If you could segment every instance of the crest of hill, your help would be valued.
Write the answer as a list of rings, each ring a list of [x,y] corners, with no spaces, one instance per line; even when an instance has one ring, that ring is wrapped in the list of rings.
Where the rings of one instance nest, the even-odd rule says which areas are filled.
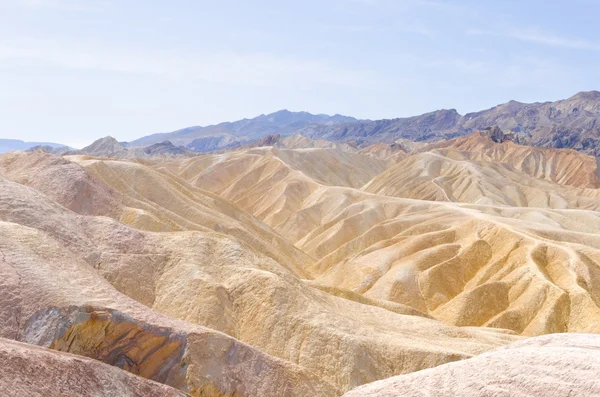
[[[433,144],[421,150],[439,153],[449,157],[473,160],[482,160],[509,165],[522,173],[563,185],[567,185],[584,188],[600,188],[600,181],[598,177],[598,166],[597,161],[594,157],[569,149],[554,149],[520,145],[513,142],[514,134],[505,134],[498,129],[490,131],[477,131],[468,136]],[[494,133],[495,139],[489,134]]]
[[[78,151],[74,151],[67,154],[80,154],[92,156],[97,157],[113,157],[120,153],[126,152],[126,149],[114,138],[110,136],[106,136],[97,140],[91,144]]]
[[[559,397],[571,395],[576,392],[577,396],[590,397],[600,395],[600,386],[595,379],[595,374],[600,368],[600,336],[596,335],[563,334],[543,336],[522,341],[468,360],[444,365],[435,368],[372,383],[344,394],[344,397],[374,397],[427,396],[450,397],[460,396],[481,397],[498,396],[525,397],[532,396]]]
[[[466,203],[562,209],[599,209],[599,197],[596,158],[572,150],[541,148],[518,145],[510,141],[496,143],[485,133],[476,132],[469,136],[431,145],[406,157],[377,176],[363,187],[365,191],[376,194],[424,200],[459,202]]]
[[[415,142],[405,139],[400,139],[392,143],[386,143],[380,142],[365,147],[360,150],[359,153],[385,160],[391,167],[406,157],[409,153],[427,146],[427,144],[423,142]]]

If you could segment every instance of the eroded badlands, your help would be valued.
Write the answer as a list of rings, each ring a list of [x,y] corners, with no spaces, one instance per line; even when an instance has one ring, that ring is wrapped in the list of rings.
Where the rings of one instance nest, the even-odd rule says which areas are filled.
[[[437,389],[440,395],[503,396],[507,386],[524,396],[543,391],[542,377],[555,376],[559,384],[548,397],[579,386],[591,396],[598,391],[584,362],[593,358],[598,338],[576,333],[600,333],[600,184],[595,158],[571,150],[535,148],[508,142],[496,143],[483,133],[425,146],[403,142],[361,148],[294,136],[279,140],[272,146],[242,148],[213,154],[137,158],[61,156],[41,152],[12,152],[0,156],[0,354],[11,364],[0,371],[0,384],[20,396],[35,392],[59,396],[64,387],[89,395],[306,396],[418,396]],[[535,380],[514,374],[530,367],[541,374]],[[37,377],[26,371],[40,367]]]

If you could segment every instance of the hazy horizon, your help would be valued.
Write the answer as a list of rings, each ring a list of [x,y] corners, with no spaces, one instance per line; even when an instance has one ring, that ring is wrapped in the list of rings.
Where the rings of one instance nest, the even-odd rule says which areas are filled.
[[[352,116],[363,120],[412,116],[444,108],[455,108],[461,114],[484,109],[509,101],[532,102],[552,101],[599,88],[600,41],[594,41],[594,17],[600,9],[600,5],[589,0],[577,0],[566,7],[536,0],[523,4],[514,0],[491,5],[468,0],[442,2],[433,0],[333,0],[287,4],[271,1],[248,4],[233,1],[216,3],[183,1],[169,5],[154,1],[0,0],[0,69],[0,138],[56,142],[79,148],[109,134],[120,141],[129,141],[146,135],[198,125],[208,125],[266,114],[282,109]]]

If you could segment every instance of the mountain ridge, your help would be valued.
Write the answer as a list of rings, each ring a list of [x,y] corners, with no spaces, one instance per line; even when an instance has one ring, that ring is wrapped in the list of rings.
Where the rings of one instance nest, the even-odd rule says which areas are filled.
[[[0,154],[16,150],[27,150],[37,146],[47,146],[53,148],[69,148],[65,145],[56,143],[48,142],[29,142],[21,140],[15,139],[0,139]]]
[[[310,124],[327,124],[331,125],[344,122],[357,121],[354,118],[337,114],[331,116],[323,114],[312,114],[306,111],[294,112],[285,109],[268,114],[262,114],[253,118],[246,118],[231,122],[223,122],[213,125],[188,127],[170,132],[154,134],[139,138],[126,144],[126,148],[142,147],[168,140],[177,146],[182,146],[199,151],[210,151],[223,148],[237,144],[243,144],[274,134],[289,135],[294,131]]]
[[[514,100],[486,109],[461,115],[454,109],[444,109],[410,117],[351,123],[328,127],[320,126],[310,126],[298,132],[314,139],[321,138],[335,141],[353,139],[364,145],[380,142],[390,142],[399,138],[404,138],[416,141],[431,141],[448,139],[496,126],[503,130],[517,134],[526,143],[536,146],[556,148],[571,148],[596,156],[600,155],[600,91],[582,91],[566,99],[550,102],[523,103]]]
[[[180,146],[199,152],[208,152],[230,149],[254,143],[268,136],[279,134],[283,137],[299,134],[315,140],[350,143],[362,147],[378,143],[392,143],[402,138],[417,142],[432,142],[454,138],[496,126],[506,132],[514,133],[521,142],[535,146],[555,148],[570,148],[596,156],[600,156],[600,91],[580,91],[568,98],[555,101],[527,103],[511,100],[483,110],[461,114],[455,109],[441,109],[414,116],[375,120],[357,119],[352,117],[339,115],[312,114],[304,111],[294,112],[285,109],[269,114],[262,114],[256,117],[206,126],[193,126],[167,133],[152,134],[124,144],[126,148],[143,147],[169,140],[176,146]]]

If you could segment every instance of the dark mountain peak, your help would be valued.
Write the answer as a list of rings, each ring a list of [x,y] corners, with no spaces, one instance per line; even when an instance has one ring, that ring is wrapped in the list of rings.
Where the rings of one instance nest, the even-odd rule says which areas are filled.
[[[249,148],[262,147],[269,146],[273,146],[278,143],[281,139],[281,135],[279,134],[272,134],[274,135],[269,135],[264,137],[245,146],[243,146]]]
[[[177,155],[190,154],[193,152],[188,149],[180,147],[175,145],[169,140],[154,144],[143,149],[145,153],[152,156],[161,155]]]
[[[79,152],[82,154],[86,154],[99,157],[104,156],[109,156],[115,153],[126,151],[126,149],[122,146],[119,143],[116,139],[111,136],[107,136],[97,140],[90,145],[84,148]]]
[[[437,110],[436,110],[419,115],[406,118],[402,118],[394,119],[392,120],[401,120],[413,118],[418,118],[437,117],[456,116],[460,116],[460,115],[456,109],[439,109]]]
[[[595,101],[600,100],[600,91],[593,90],[591,91],[583,91],[576,94],[568,99],[569,100],[578,100]]]
[[[525,104],[521,102],[515,100],[511,100],[507,102],[502,104],[498,105],[491,109],[498,109],[503,111],[507,111],[512,112],[510,111],[515,111],[523,107]]]
[[[449,109],[439,109],[437,112],[453,114],[459,114],[457,110],[453,108]]]
[[[99,139],[95,141],[90,145],[87,147],[95,146],[93,145],[108,144],[114,144],[118,145],[119,143],[114,137],[110,136],[106,136],[104,137]]]
[[[167,148],[172,147],[176,147],[171,141],[167,140],[168,141],[162,141],[164,142],[157,143],[148,147],[148,148],[157,147],[162,147]]]
[[[290,110],[286,109],[282,109],[280,110],[279,110],[270,114],[269,115],[269,116],[282,115],[288,115],[294,113],[307,113],[305,112],[291,112]]]
[[[520,143],[520,139],[517,134],[513,133],[512,132],[508,133],[504,131],[497,126],[489,127],[482,130],[476,132],[470,135],[474,135],[478,134],[484,137],[487,137],[496,143],[513,142],[518,144]]]
[[[511,100],[509,101],[505,104],[503,105],[523,105],[523,103],[515,100]]]

